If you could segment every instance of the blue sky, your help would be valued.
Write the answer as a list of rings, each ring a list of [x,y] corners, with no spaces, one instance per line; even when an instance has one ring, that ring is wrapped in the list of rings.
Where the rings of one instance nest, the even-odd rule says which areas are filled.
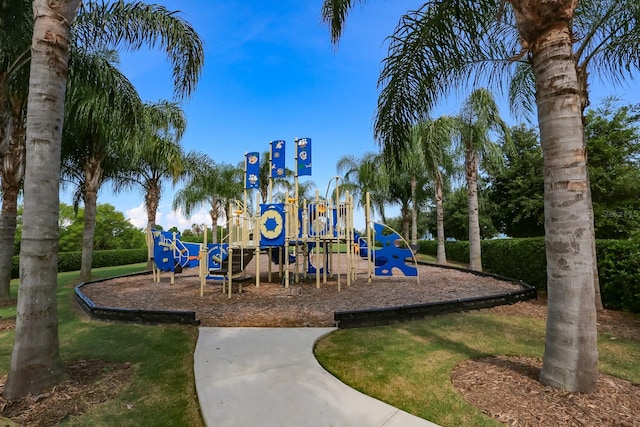
[[[190,22],[205,41],[205,66],[195,93],[182,104],[188,120],[187,130],[181,142],[186,149],[207,153],[214,161],[235,164],[243,160],[244,153],[251,151],[267,151],[271,140],[283,139],[288,143],[287,166],[293,168],[293,140],[297,137],[310,137],[313,142],[313,174],[310,178],[323,195],[330,179],[336,175],[336,162],[344,155],[378,150],[371,132],[378,94],[377,80],[386,51],[385,37],[390,35],[402,14],[423,4],[420,0],[371,0],[363,7],[356,6],[348,18],[343,37],[337,49],[331,45],[328,30],[320,21],[321,0],[262,0],[258,1],[184,0],[155,0],[168,9],[181,11],[180,16]],[[121,68],[135,85],[144,100],[152,102],[172,98],[170,68],[159,51],[140,51],[121,55]],[[134,190],[124,194],[112,195],[107,184],[100,192],[98,202],[112,204],[127,215],[135,226],[144,227],[146,223],[142,192]],[[175,189],[166,182],[156,221],[166,228],[176,225],[181,231],[194,223],[211,223],[205,208],[189,219],[170,210]],[[600,85],[594,79],[591,97],[593,105],[609,94],[619,95],[626,103],[640,103],[640,84],[612,89],[612,85]],[[450,96],[433,115],[456,114],[465,93]],[[509,122],[515,123],[505,105],[501,112]],[[365,218],[355,218],[355,226],[362,228]],[[61,200],[70,203],[64,193]]]

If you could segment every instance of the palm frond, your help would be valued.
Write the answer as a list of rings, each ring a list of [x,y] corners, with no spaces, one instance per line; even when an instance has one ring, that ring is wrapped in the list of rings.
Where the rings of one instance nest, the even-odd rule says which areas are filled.
[[[337,44],[342,34],[346,19],[347,14],[354,5],[355,2],[363,3],[367,0],[325,0],[322,6],[321,15],[322,20],[330,29],[332,43]]]
[[[172,66],[172,74],[174,82],[174,93],[176,97],[185,97],[192,93],[201,73],[204,62],[204,43],[194,28],[177,14],[159,5],[140,2],[112,1],[97,0],[83,3],[73,28],[73,35],[79,39],[78,43],[91,49],[101,49],[108,47],[135,50],[139,49],[144,45],[154,48],[158,47],[163,50]]]
[[[463,87],[477,87],[481,82],[502,90],[512,71],[514,63],[511,58],[520,51],[516,28],[507,20],[497,22],[496,17],[500,9],[500,2],[488,0],[478,2],[461,0],[452,2],[430,1],[418,10],[407,13],[400,21],[389,41],[389,54],[384,61],[378,84],[381,89],[374,126],[376,138],[381,145],[390,145],[393,150],[398,150],[407,137],[411,125],[429,118],[430,112],[440,99],[450,94],[452,90]]]

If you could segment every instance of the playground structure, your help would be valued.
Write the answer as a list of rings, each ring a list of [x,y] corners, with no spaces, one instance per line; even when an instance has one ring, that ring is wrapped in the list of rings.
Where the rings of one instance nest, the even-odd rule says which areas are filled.
[[[181,242],[179,233],[152,229],[148,231],[149,256],[153,261],[153,280],[159,282],[161,272],[170,272],[172,285],[176,274],[186,268],[199,268],[201,297],[207,280],[222,281],[222,290],[231,298],[232,281],[239,281],[238,290],[242,293],[242,275],[250,261],[255,260],[255,286],[260,287],[260,254],[268,254],[268,281],[272,281],[274,263],[279,267],[278,275],[286,289],[292,281],[299,281],[303,278],[314,277],[317,289],[331,277],[336,280],[340,292],[343,276],[348,287],[357,278],[356,263],[357,256],[367,260],[367,277],[370,282],[372,276],[392,276],[394,268],[407,276],[417,276],[416,260],[406,241],[391,228],[371,220],[369,196],[367,192],[365,207],[366,230],[364,237],[355,231],[353,219],[353,196],[346,192],[340,193],[340,176],[330,180],[325,197],[321,197],[317,189],[314,200],[298,200],[298,175],[311,175],[311,140],[306,138],[295,139],[297,171],[294,178],[294,194],[284,202],[272,203],[273,179],[284,175],[284,141],[272,141],[271,146],[271,170],[268,203],[261,203],[256,199],[255,207],[249,205],[248,190],[258,188],[259,164],[259,152],[245,154],[245,187],[243,201],[232,202],[227,209],[227,233],[220,243],[207,243],[206,229],[203,243]],[[329,198],[329,186],[335,179],[335,188]],[[340,248],[344,257],[335,256],[335,248]],[[413,265],[407,264],[407,259],[413,259]]]

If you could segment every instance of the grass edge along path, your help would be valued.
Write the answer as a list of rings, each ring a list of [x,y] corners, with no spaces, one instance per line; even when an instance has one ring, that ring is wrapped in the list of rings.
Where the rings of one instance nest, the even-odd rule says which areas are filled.
[[[503,424],[485,415],[477,408],[466,402],[461,394],[454,389],[450,378],[453,370],[461,361],[499,355],[541,358],[544,350],[545,323],[543,319],[492,314],[487,311],[449,315],[400,324],[367,328],[338,330],[324,337],[316,343],[315,355],[321,365],[340,380],[362,392],[415,415],[445,427],[466,425],[481,426],[498,426]],[[640,350],[639,341],[599,339],[600,371],[636,383],[640,383],[640,369],[636,357]]]
[[[116,398],[91,408],[87,413],[63,422],[64,426],[132,426],[151,425],[174,426],[204,426],[198,403],[193,368],[193,357],[198,334],[197,328],[181,325],[143,325],[90,320],[76,304],[73,293],[79,272],[67,272],[58,274],[58,311],[60,350],[62,361],[89,360],[100,360],[117,363],[130,363],[135,370],[132,382]],[[15,335],[13,331],[0,332],[0,375],[7,375]],[[123,266],[93,269],[94,279],[112,277],[146,270],[146,263]],[[0,308],[0,317],[15,317],[15,305]],[[17,295],[18,281],[12,281],[12,297]]]

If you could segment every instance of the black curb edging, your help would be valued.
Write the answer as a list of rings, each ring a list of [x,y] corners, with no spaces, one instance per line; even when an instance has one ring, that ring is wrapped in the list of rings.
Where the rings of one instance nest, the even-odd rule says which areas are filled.
[[[520,291],[494,295],[430,303],[381,308],[334,312],[334,320],[338,328],[342,329],[385,325],[423,319],[437,315],[489,308],[501,305],[506,305],[537,298],[537,289],[521,281],[490,273],[474,271],[455,266],[418,262],[418,264],[439,268],[458,270],[483,277],[490,277],[500,280],[511,282],[525,288]],[[101,320],[110,320],[134,323],[155,324],[165,323],[199,325],[201,321],[196,318],[196,313],[191,311],[150,310],[119,308],[98,306],[82,292],[82,287],[89,284],[93,284],[109,280],[151,274],[150,270],[145,272],[134,273],[82,283],[75,286],[75,294],[76,300],[80,306],[92,319]]]
[[[109,307],[98,306],[83,293],[82,289],[85,285],[99,283],[107,280],[151,274],[150,270],[142,273],[135,273],[114,277],[85,282],[75,286],[75,294],[76,300],[80,306],[92,319],[101,320],[111,320],[135,323],[153,324],[168,323],[172,323],[194,325],[199,325],[201,320],[198,320],[194,311],[147,310],[139,309],[132,309]]]
[[[477,297],[430,303],[382,308],[334,312],[334,320],[338,328],[344,329],[386,325],[424,319],[424,318],[444,314],[461,312],[517,303],[518,302],[537,298],[537,289],[521,281],[490,273],[474,271],[454,266],[446,266],[422,262],[417,264],[439,268],[452,269],[465,272],[484,277],[491,277],[499,280],[511,282],[525,288],[521,291],[511,292],[483,297]]]

